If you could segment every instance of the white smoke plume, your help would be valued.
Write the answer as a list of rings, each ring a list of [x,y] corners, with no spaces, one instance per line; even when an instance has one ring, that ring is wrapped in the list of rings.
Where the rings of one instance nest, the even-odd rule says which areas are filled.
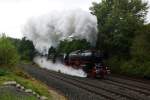
[[[45,68],[49,70],[51,70],[59,72],[70,75],[75,76],[82,77],[86,77],[87,76],[85,72],[83,70],[79,69],[73,69],[72,67],[68,67],[64,65],[59,63],[55,63],[55,64],[50,61],[49,61],[44,57],[35,57],[34,60],[34,62],[38,64],[40,67]]]
[[[97,34],[97,17],[88,12],[78,9],[76,10],[69,11],[57,12],[57,11],[49,13],[49,14],[32,18],[24,25],[23,29],[23,33],[26,38],[32,41],[36,49],[41,53],[46,54],[48,53],[48,49],[52,46],[56,48],[60,41],[61,40],[67,39],[70,40],[73,36],[73,38],[80,39],[85,39],[93,45],[95,45]]]
[[[97,18],[93,15],[88,12],[78,9],[78,10],[69,11],[59,12],[56,11],[42,16],[32,18],[24,25],[23,32],[24,36],[28,39],[32,41],[35,47],[38,51],[39,52],[43,54],[47,54],[49,49],[52,46],[56,48],[60,41],[65,39],[70,40],[73,38],[80,39],[85,39],[93,45],[95,45],[97,34]],[[54,64],[50,61],[46,61],[48,60],[45,58],[36,57],[34,60],[35,62],[43,68],[47,68],[47,69],[56,71],[60,71],[67,74],[72,75],[83,77],[86,77],[86,75],[83,70],[79,69],[79,70],[71,68],[73,67],[68,67],[59,63]]]

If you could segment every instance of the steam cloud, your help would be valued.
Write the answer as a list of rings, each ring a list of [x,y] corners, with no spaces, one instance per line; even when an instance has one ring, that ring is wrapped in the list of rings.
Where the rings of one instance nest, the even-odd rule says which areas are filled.
[[[34,60],[35,64],[36,62],[40,67],[45,68],[49,70],[58,71],[56,72],[61,71],[59,72],[74,76],[82,77],[86,77],[87,76],[85,72],[83,70],[79,69],[73,69],[72,67],[68,67],[62,64],[58,63],[54,64],[50,61],[49,61],[44,57],[35,57]]]
[[[60,12],[56,12],[50,13],[46,15],[41,16],[29,19],[25,25],[23,29],[23,33],[26,38],[32,41],[35,47],[38,51],[39,52],[43,54],[47,54],[49,49],[51,46],[55,47],[59,44],[60,40],[65,40],[63,39],[72,40],[72,38],[81,39],[85,39],[93,45],[95,45],[97,34],[97,18],[93,15],[88,12],[83,11],[78,9],[79,10],[68,11]],[[60,71],[63,73],[64,73],[77,76],[84,77],[87,75],[80,69],[79,70],[68,67],[59,63],[54,64],[50,61],[46,60],[46,58],[39,57],[35,57],[34,61],[43,68],[45,68],[56,71]]]
[[[52,46],[56,48],[60,41],[66,39],[71,40],[71,38],[81,39],[85,39],[93,45],[95,45],[95,43],[97,35],[97,18],[93,15],[88,12],[77,9],[78,10],[60,12],[56,12],[50,13],[46,15],[41,16],[29,19],[27,23],[25,25],[23,29],[23,33],[26,38],[32,41],[36,49],[41,53],[46,54],[48,53],[48,49]]]

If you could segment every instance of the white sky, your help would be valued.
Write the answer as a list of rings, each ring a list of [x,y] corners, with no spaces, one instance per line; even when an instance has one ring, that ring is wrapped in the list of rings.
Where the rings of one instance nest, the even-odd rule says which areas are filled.
[[[29,18],[33,16],[37,16],[48,13],[55,10],[66,10],[80,8],[87,11],[90,11],[88,10],[91,5],[91,4],[93,1],[98,2],[102,0],[0,0],[0,33],[4,32],[9,36],[13,37],[20,38],[22,37],[21,30],[21,28],[23,25],[27,20]],[[149,15],[147,16],[150,16],[150,12]]]

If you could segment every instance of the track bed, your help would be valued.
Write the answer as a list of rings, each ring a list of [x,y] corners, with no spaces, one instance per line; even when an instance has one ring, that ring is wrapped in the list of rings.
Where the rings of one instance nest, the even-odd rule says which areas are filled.
[[[115,77],[110,76],[107,80],[101,79],[96,79],[82,78],[78,77],[70,76],[52,71],[47,71],[49,70],[39,68],[32,65],[22,65],[23,69],[31,75],[36,78],[43,82],[49,86],[52,87],[61,92],[70,100],[150,100],[150,85],[146,84],[147,83],[137,81],[135,80],[131,80]]]

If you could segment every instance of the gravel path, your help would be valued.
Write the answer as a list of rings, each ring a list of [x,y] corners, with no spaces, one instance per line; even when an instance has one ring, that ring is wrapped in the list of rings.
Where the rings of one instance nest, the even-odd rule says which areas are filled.
[[[108,80],[104,80],[92,79],[82,78],[65,75],[60,73],[55,73],[57,72],[50,71],[29,65],[24,65],[23,68],[30,74],[36,78],[44,82],[51,87],[53,87],[63,93],[70,100],[150,100],[150,92],[149,90],[150,88],[148,84],[146,84],[134,81],[122,79],[114,77],[109,77],[109,79]]]

